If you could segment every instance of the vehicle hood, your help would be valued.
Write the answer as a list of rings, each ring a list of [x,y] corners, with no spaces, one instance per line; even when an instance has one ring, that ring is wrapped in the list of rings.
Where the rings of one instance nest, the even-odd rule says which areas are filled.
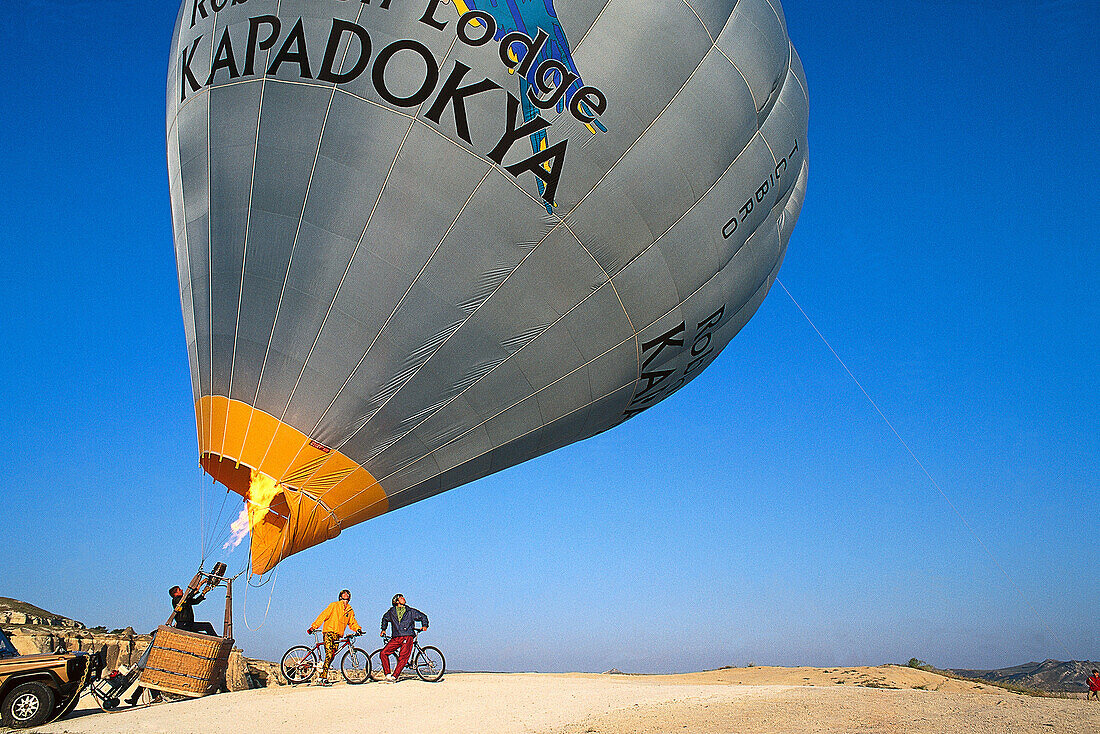
[[[5,658],[0,658],[0,666],[11,665],[22,665],[37,663],[46,663],[63,662],[73,655],[72,653],[63,655],[50,653],[41,654],[21,655],[15,657]]]

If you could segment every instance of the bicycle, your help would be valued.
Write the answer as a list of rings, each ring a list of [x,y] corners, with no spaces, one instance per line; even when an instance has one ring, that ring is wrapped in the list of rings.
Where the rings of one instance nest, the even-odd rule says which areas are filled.
[[[325,654],[323,633],[315,632],[317,639],[312,647],[301,645],[292,647],[285,652],[280,663],[280,670],[289,684],[294,685],[309,681],[319,669],[323,668]],[[339,637],[338,653],[344,648],[344,653],[340,660],[340,671],[345,681],[350,684],[361,684],[370,679],[371,667],[370,656],[363,650],[352,645],[352,641],[358,634]]]
[[[445,659],[442,652],[435,646],[420,646],[418,639],[419,630],[414,638],[413,649],[409,660],[409,664],[421,680],[432,683],[437,682],[441,679],[445,671]],[[382,665],[382,647],[370,653],[368,672],[368,677],[376,681],[385,669]],[[391,670],[395,664],[398,656],[396,652],[391,654],[392,661]],[[388,643],[392,637],[384,636],[384,641]]]

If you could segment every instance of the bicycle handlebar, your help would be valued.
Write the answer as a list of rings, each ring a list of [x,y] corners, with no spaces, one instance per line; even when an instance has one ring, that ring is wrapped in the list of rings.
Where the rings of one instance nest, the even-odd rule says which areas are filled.
[[[348,635],[342,635],[337,639],[342,640],[350,640],[359,636],[365,634],[365,630],[364,632],[354,632]],[[315,636],[321,636],[323,639],[323,630],[319,629],[314,629],[311,633]]]

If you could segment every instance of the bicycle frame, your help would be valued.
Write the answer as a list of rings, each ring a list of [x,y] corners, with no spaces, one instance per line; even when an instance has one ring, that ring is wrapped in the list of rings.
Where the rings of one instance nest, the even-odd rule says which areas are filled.
[[[354,635],[344,635],[339,638],[339,643],[334,654],[334,658],[345,648],[349,649],[353,647],[352,642]],[[324,651],[324,634],[320,631],[314,632],[315,640],[315,644],[310,650],[311,652]]]

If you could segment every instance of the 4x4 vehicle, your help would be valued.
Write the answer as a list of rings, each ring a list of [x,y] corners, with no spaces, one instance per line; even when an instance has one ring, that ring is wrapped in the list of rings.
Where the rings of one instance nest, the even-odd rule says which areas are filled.
[[[0,724],[14,728],[33,727],[62,717],[73,711],[84,687],[100,675],[105,664],[104,653],[91,654],[84,652],[71,653],[61,650],[49,654],[19,655],[4,631],[0,628]]]

